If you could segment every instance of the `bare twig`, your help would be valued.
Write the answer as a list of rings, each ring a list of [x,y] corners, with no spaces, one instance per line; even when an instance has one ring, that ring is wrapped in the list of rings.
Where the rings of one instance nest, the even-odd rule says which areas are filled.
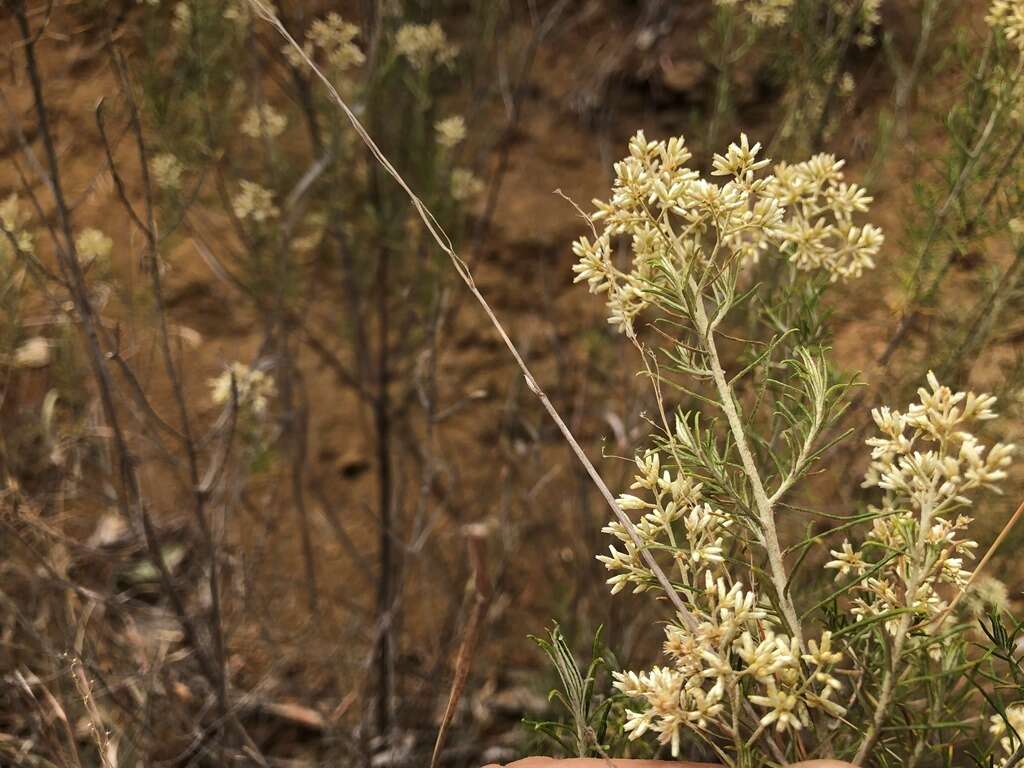
[[[60,227],[51,230],[62,277],[67,284],[83,333],[87,357],[96,382],[103,414],[110,432],[117,462],[116,492],[119,510],[127,520],[136,520],[141,526],[148,553],[157,569],[161,585],[183,630],[186,641],[193,649],[202,675],[218,690],[222,701],[227,697],[223,689],[223,665],[219,669],[206,653],[196,624],[188,613],[168,567],[157,535],[156,526],[145,501],[135,459],[130,450],[115,401],[114,387],[101,341],[101,325],[90,297],[76,249],[70,210],[62,187],[59,163],[35,53],[35,39],[32,34],[24,0],[11,3],[20,31],[40,137],[43,145],[46,168],[37,163],[39,175],[52,195]],[[243,727],[224,702],[225,714],[259,764],[267,765]],[[144,161],[143,174],[148,172]],[[151,235],[155,227],[149,226]],[[144,155],[144,145],[139,150]]]

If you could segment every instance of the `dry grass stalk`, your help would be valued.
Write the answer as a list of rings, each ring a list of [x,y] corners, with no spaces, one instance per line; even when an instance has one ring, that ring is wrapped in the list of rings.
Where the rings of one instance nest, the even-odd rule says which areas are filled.
[[[421,220],[436,243],[449,258],[459,275],[483,310],[517,364],[529,387],[552,419],[617,519],[630,534],[649,567],[684,622],[692,627],[696,627],[696,621],[651,553],[644,547],[633,523],[617,504],[614,496],[544,391],[537,382],[518,349],[478,288],[468,267],[455,251],[452,241],[436,219],[379,148],[329,79],[317,66],[275,15],[259,0],[249,0],[250,4],[260,16],[277,30],[327,89],[332,99],[343,112],[365,145],[380,165],[405,192]]]
[[[487,573],[485,551],[485,538],[478,526],[469,526],[466,531],[472,570],[473,595],[462,641],[456,655],[452,685],[433,750],[430,768],[436,768],[439,762],[446,737],[468,678],[486,611],[491,602],[492,586]]]

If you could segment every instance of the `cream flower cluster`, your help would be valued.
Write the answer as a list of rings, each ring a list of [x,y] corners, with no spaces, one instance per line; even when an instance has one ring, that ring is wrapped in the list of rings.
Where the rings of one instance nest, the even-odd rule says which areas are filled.
[[[776,165],[767,189],[787,210],[788,215],[777,231],[785,251],[797,268],[804,270],[823,270],[831,274],[833,280],[860,277],[865,269],[871,269],[884,240],[881,230],[870,224],[855,226],[852,218],[859,213],[866,213],[873,199],[860,185],[844,183],[842,169],[846,162],[830,154],[819,154],[804,162],[792,165],[781,163]]]
[[[783,25],[788,18],[791,10],[796,0],[744,0],[715,0],[716,5],[723,7],[733,7],[741,5],[753,24],[762,27],[775,27]]]
[[[732,520],[703,500],[701,485],[662,466],[659,452],[649,451],[635,459],[638,471],[629,493],[618,498],[622,509],[643,512],[636,526],[645,550],[672,552],[674,571],[697,625],[679,619],[667,625],[664,652],[672,663],[643,673],[615,673],[615,688],[644,704],[643,708],[627,710],[626,730],[634,740],[650,730],[678,756],[682,733],[689,728],[709,737],[734,741],[740,736],[733,731],[741,700],[757,707],[757,730],[799,730],[810,724],[810,710],[817,709],[832,717],[841,717],[846,710],[831,698],[842,686],[831,672],[843,656],[833,650],[828,632],[802,654],[796,640],[781,633],[771,608],[752,590],[732,578],[724,564],[724,541]],[[608,581],[614,594],[631,584],[635,593],[655,586],[656,581],[631,538],[620,523],[613,521],[603,530],[618,539],[608,555],[597,557],[614,574]]]
[[[781,27],[787,22],[796,4],[794,0],[714,0],[717,6],[726,8],[741,7],[754,26],[764,28]],[[882,0],[832,0],[831,9],[841,17],[847,17],[851,14],[858,14],[856,22],[858,31],[855,40],[856,44],[861,47],[867,47],[875,43],[874,33],[881,21],[880,9]]]
[[[105,260],[111,255],[113,248],[113,240],[98,228],[84,228],[77,236],[75,240],[75,246],[77,254],[81,263],[86,266],[97,260]]]
[[[184,168],[180,160],[173,153],[161,153],[156,155],[150,160],[149,169],[154,181],[159,188],[170,190],[180,189]]]
[[[318,19],[312,23],[302,46],[302,52],[311,59],[320,51],[333,75],[338,78],[350,70],[365,63],[365,55],[356,40],[360,32],[359,26],[344,20],[337,12],[331,12],[323,19]],[[285,45],[281,50],[283,56],[294,67],[304,67],[303,55],[291,45]]]
[[[467,132],[466,125],[464,119],[461,115],[454,115],[435,122],[435,129],[438,143],[443,147],[447,149],[452,149],[460,143],[466,138]]]
[[[662,469],[660,453],[652,450],[634,458],[638,471],[630,490],[644,492],[649,498],[626,493],[619,496],[618,503],[622,510],[645,512],[635,526],[646,547],[657,549],[677,544],[675,528],[682,524],[688,546],[686,558],[677,558],[676,566],[685,586],[691,587],[698,583],[700,575],[713,563],[721,563],[723,559],[723,534],[733,521],[701,502],[701,485],[678,473],[673,476],[667,468]],[[634,594],[646,591],[657,583],[626,530],[619,522],[613,520],[602,530],[618,540],[624,551],[617,549],[615,544],[609,546],[610,554],[596,557],[614,574],[608,581],[613,595],[632,585]]]
[[[1024,704],[1015,703],[1005,709],[1005,719],[1000,715],[993,715],[990,719],[991,725],[989,729],[990,733],[1000,741],[1000,746],[1006,755],[994,764],[998,768],[1007,765],[1010,758],[1021,745],[1020,735],[1024,735]],[[1012,728],[1016,735],[1007,728],[1007,720]]]
[[[484,182],[480,179],[468,168],[454,168],[451,175],[451,185],[450,192],[453,199],[459,202],[466,202],[480,196],[484,191],[485,187]]]
[[[457,54],[457,48],[448,41],[443,29],[438,22],[434,21],[429,24],[408,23],[401,26],[396,33],[395,48],[397,54],[407,59],[411,66],[418,71],[427,72],[436,66],[450,65]]]
[[[237,395],[237,402],[240,409],[259,417],[265,414],[270,401],[276,394],[276,386],[273,379],[262,371],[253,369],[240,362],[234,362],[219,376],[209,380],[212,401],[218,405],[224,405],[232,400],[232,381]]]
[[[1024,0],[993,0],[985,20],[992,28],[998,30],[1006,39],[1024,52]]]
[[[308,35],[308,40],[314,45],[322,50],[330,67],[337,72],[343,72],[362,65],[365,61],[365,55],[354,39],[359,35],[359,27],[345,20],[333,11],[325,18],[313,22]]]
[[[972,557],[978,544],[964,535],[973,518],[959,511],[972,503],[968,494],[982,488],[997,490],[1011,460],[1014,446],[998,442],[987,448],[969,430],[975,423],[995,418],[993,395],[955,392],[940,384],[932,372],[928,372],[928,386],[918,389],[918,401],[901,413],[885,407],[871,411],[880,434],[868,440],[872,460],[862,485],[867,488],[876,487],[885,491],[881,506],[870,508],[877,516],[859,549],[846,540],[825,568],[837,569],[837,579],[854,575],[860,580],[850,589],[854,598],[851,610],[859,620],[881,616],[887,630],[896,636],[907,614],[927,622],[923,627],[935,629],[929,619],[946,613],[947,604],[936,589],[944,583],[963,590],[971,574],[964,562]]]
[[[240,181],[240,192],[232,199],[232,206],[235,214],[240,220],[249,218],[258,223],[262,223],[279,215],[280,211],[273,202],[273,193],[255,182],[244,180]]]
[[[268,138],[272,139],[278,137],[285,129],[287,125],[287,118],[267,103],[249,108],[242,121],[240,129],[243,134],[254,139]]]
[[[616,163],[612,198],[606,202],[594,200],[597,210],[590,220],[603,228],[592,240],[584,237],[574,243],[576,282],[587,281],[592,292],[608,294],[609,323],[631,333],[634,319],[651,301],[652,296],[671,288],[670,283],[681,275],[720,274],[736,260],[756,261],[763,253],[774,253],[788,259],[798,269],[825,272],[832,280],[854,278],[872,266],[884,240],[880,229],[869,224],[854,225],[854,215],[866,212],[872,199],[860,186],[843,182],[843,161],[823,153],[797,165],[778,164],[771,175],[760,174],[770,161],[758,158],[760,144],[751,145],[745,134],[722,155],[714,155],[712,176],[729,177],[723,185],[713,183],[685,165],[692,158],[683,137],[649,142],[641,130],[629,143],[629,156]],[[613,261],[615,240],[630,237],[633,258],[629,271],[620,270]]]
[[[881,24],[881,6],[882,0],[862,0],[860,10],[862,17],[862,30],[856,41],[859,46],[863,47],[867,47],[874,44],[876,39],[875,32]]]

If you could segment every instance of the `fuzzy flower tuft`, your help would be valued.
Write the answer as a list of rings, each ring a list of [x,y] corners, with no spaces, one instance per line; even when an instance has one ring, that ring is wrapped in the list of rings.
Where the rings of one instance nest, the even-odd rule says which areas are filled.
[[[308,43],[322,50],[330,68],[337,74],[362,65],[365,61],[364,53],[355,41],[359,34],[359,28],[355,24],[345,21],[337,12],[332,12],[324,19],[319,19],[313,23],[308,34]]]
[[[151,158],[149,167],[152,178],[158,187],[168,190],[175,190],[180,188],[184,169],[180,160],[174,155],[170,153],[162,153]]]
[[[78,256],[84,266],[97,260],[101,261],[107,259],[113,251],[113,240],[100,230],[95,228],[86,228],[76,237],[75,245]]]
[[[224,9],[223,14],[224,19],[229,21],[241,27],[247,27],[254,19],[258,19],[257,11],[253,7],[249,0],[228,0]],[[271,14],[277,16],[277,11],[274,0],[258,0],[265,10]]]
[[[1020,735],[1024,735],[1024,704],[1016,703],[1007,707],[1005,711],[1005,718],[1001,715],[993,715],[990,719],[991,724],[989,730],[992,735],[999,739],[1000,746],[1006,755],[994,764],[999,767],[1008,765],[1011,757],[1021,745]]]
[[[232,202],[234,213],[240,219],[251,219],[259,224],[279,215],[279,210],[273,202],[273,193],[269,190],[254,182],[243,179],[240,183],[240,192],[233,198]]]
[[[438,144],[447,149],[453,148],[463,141],[467,134],[465,122],[462,116],[458,115],[454,115],[439,121],[435,124]]]
[[[171,25],[174,32],[181,36],[187,36],[192,31],[192,12],[189,3],[185,0],[180,0],[173,8],[173,15]]]
[[[451,178],[451,194],[454,199],[459,202],[465,202],[480,196],[484,190],[484,184],[473,172],[466,168],[456,168],[452,171]]]
[[[787,20],[796,0],[715,0],[715,4],[721,7],[736,7],[741,6],[752,23],[759,27],[777,27],[783,25]]]
[[[434,67],[451,65],[457,53],[457,48],[449,43],[443,29],[438,22],[434,21],[427,25],[410,23],[402,25],[396,33],[395,48],[397,54],[405,58],[414,69],[426,73]]]
[[[272,139],[278,137],[285,129],[287,125],[287,118],[268,104],[264,104],[257,106],[253,106],[246,113],[240,127],[242,133],[251,138],[258,139],[267,138]]]
[[[266,413],[269,403],[276,394],[276,387],[273,379],[262,371],[253,369],[240,362],[234,362],[219,376],[209,380],[212,401],[218,405],[224,405],[232,400],[234,390],[239,408],[256,416],[262,416]]]

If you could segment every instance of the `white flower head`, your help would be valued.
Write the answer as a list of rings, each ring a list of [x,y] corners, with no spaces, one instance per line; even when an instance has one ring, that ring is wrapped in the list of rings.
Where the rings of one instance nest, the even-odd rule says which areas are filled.
[[[484,183],[474,174],[468,168],[456,168],[452,171],[451,178],[451,194],[454,199],[459,202],[466,202],[478,197],[485,191]]]
[[[191,32],[192,26],[192,15],[191,8],[187,0],[180,0],[175,5],[173,9],[173,17],[171,25],[175,33],[181,36],[186,36]]]
[[[240,183],[240,192],[232,199],[232,204],[235,215],[240,219],[251,219],[259,224],[279,216],[279,210],[273,202],[273,193],[269,190],[254,182],[243,179]]]
[[[641,130],[629,141],[628,156],[614,164],[615,178],[610,199],[596,202],[590,221],[598,230],[595,238],[581,237],[574,245],[576,281],[586,281],[592,292],[606,294],[609,322],[631,335],[635,319],[650,305],[649,297],[667,289],[672,271],[656,266],[666,259],[676,269],[718,272],[735,260],[752,262],[769,253],[788,260],[799,270],[825,273],[832,281],[854,279],[873,266],[884,241],[880,228],[855,222],[856,217],[868,211],[872,198],[859,186],[843,180],[844,161],[829,154],[818,154],[799,164],[777,163],[772,174],[765,173],[770,160],[760,156],[761,146],[743,134],[722,154],[714,155],[710,179],[685,166],[691,155],[682,136],[662,141],[650,141]],[[633,263],[621,267],[615,245],[628,239]]]
[[[267,138],[272,139],[278,137],[285,129],[287,125],[287,118],[268,104],[262,104],[251,108],[246,112],[240,127],[241,132],[251,138],[258,139]]]
[[[154,156],[150,161],[149,167],[153,180],[159,188],[169,190],[175,190],[180,188],[184,169],[180,160],[173,153],[162,153]]]
[[[454,115],[439,121],[435,124],[435,128],[438,142],[441,146],[447,149],[453,148],[464,140],[466,136],[466,126],[463,117],[459,115]]]
[[[425,72],[436,66],[449,66],[457,54],[457,48],[449,43],[443,29],[436,20],[428,24],[406,23],[398,29],[395,39],[395,49],[397,54],[405,58],[414,69]]]
[[[75,244],[79,260],[85,265],[98,260],[105,260],[111,255],[113,247],[113,240],[100,230],[95,228],[86,228],[76,237]]]
[[[276,386],[273,379],[263,371],[251,368],[243,363],[234,361],[220,376],[209,380],[212,401],[219,406],[233,401],[233,393],[237,399],[238,407],[261,417],[266,413],[270,401],[276,394]]]
[[[362,65],[365,61],[365,54],[356,42],[360,30],[356,25],[346,21],[336,12],[330,12],[325,19],[319,19],[312,23],[307,39],[311,55],[313,46],[322,50],[329,66],[337,74],[343,73],[351,69]],[[297,66],[299,61],[293,61]],[[294,49],[290,52],[295,55]]]

